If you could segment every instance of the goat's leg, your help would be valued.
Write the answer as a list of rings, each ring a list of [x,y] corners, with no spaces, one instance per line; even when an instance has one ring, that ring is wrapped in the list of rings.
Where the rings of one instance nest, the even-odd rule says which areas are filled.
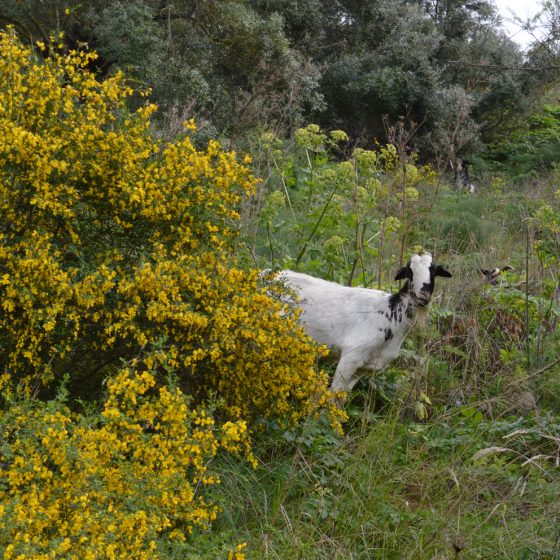
[[[358,370],[361,365],[361,363],[355,359],[342,355],[340,360],[337,366],[331,386],[331,391],[336,392],[341,391],[350,392],[359,379]]]

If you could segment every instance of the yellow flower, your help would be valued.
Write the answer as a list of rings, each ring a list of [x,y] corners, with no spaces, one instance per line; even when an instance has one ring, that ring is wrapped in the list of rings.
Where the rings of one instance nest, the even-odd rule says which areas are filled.
[[[119,72],[101,82],[89,69],[96,53],[57,50],[55,37],[44,60],[9,31],[0,32],[0,223],[10,225],[0,231],[0,332],[2,337],[1,370],[0,387],[5,397],[17,394],[13,387],[58,389],[63,372],[70,376],[69,386],[105,401],[96,413],[74,414],[58,401],[13,403],[0,415],[5,444],[0,456],[0,502],[4,508],[0,532],[6,558],[32,554],[69,554],[77,558],[155,558],[153,542],[174,531],[187,537],[196,527],[209,528],[219,511],[207,497],[207,488],[220,482],[210,466],[218,451],[239,454],[255,465],[250,442],[251,421],[265,416],[287,426],[324,410],[335,426],[342,420],[328,390],[326,373],[315,371],[316,346],[302,331],[289,307],[270,295],[276,288],[261,286],[258,271],[239,270],[232,258],[241,201],[254,190],[255,180],[236,154],[211,141],[205,149],[197,148],[188,134],[171,143],[151,135],[154,104],[130,111],[126,102],[133,92]],[[302,140],[319,149],[323,136],[313,127],[304,130]],[[220,424],[204,409],[205,403],[216,397]],[[188,398],[178,387],[189,387]],[[196,130],[191,120],[186,129]]]
[[[197,127],[193,117],[189,120],[184,122],[183,124],[185,128],[186,129],[190,131],[195,132],[197,129]]]

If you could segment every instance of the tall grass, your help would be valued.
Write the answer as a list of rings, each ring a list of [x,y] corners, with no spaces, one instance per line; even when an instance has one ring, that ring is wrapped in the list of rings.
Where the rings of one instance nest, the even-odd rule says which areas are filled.
[[[503,558],[557,558],[560,553],[558,538],[560,475],[557,467],[547,461],[524,464],[530,457],[552,450],[531,418],[489,423],[468,409],[438,413],[428,423],[402,422],[399,405],[397,398],[383,415],[357,419],[345,437],[318,452],[305,443],[305,439],[277,447],[255,472],[231,463],[224,465],[221,491],[226,508],[221,528],[238,539],[249,541],[251,558],[330,560],[334,559]],[[558,424],[544,428],[558,434]],[[529,430],[524,436],[515,435],[520,430]]]
[[[296,433],[269,430],[266,437],[257,435],[255,444],[260,463],[256,470],[224,458],[219,492],[223,511],[219,528],[230,539],[249,542],[247,558],[324,560],[343,559],[560,559],[560,368],[558,362],[560,339],[554,327],[554,314],[560,313],[546,285],[547,279],[533,245],[539,233],[528,218],[543,200],[528,193],[489,189],[474,197],[446,194],[421,207],[410,240],[433,250],[455,277],[444,286],[437,286],[428,329],[408,336],[399,358],[389,369],[359,383],[346,407],[350,417],[344,437],[334,434],[320,421],[310,421]],[[507,264],[516,268],[495,286],[487,285],[477,270]],[[215,533],[198,541],[214,551]]]

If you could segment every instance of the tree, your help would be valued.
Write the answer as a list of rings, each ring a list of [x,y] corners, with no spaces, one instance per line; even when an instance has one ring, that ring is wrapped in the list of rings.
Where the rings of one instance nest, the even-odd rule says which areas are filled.
[[[99,51],[102,57],[91,64],[105,77],[120,68],[143,85],[153,88],[153,100],[160,105],[159,119],[161,131],[169,137],[180,131],[180,122],[194,116],[199,124],[198,138],[201,142],[218,137],[236,146],[245,145],[248,133],[264,127],[284,136],[308,121],[318,122],[325,128],[343,128],[358,144],[373,137],[384,139],[383,117],[395,122],[403,115],[422,126],[416,138],[436,135],[439,92],[461,87],[474,101],[470,116],[486,142],[506,128],[505,122],[526,109],[527,98],[533,90],[523,73],[514,68],[524,64],[519,48],[502,35],[495,10],[489,2],[471,2],[464,0],[362,1],[240,0],[197,2],[193,0],[142,0],[111,2],[107,0],[64,3],[60,0],[13,2],[0,0],[0,16],[16,25],[19,34],[30,42],[64,30],[67,45],[86,45]]]

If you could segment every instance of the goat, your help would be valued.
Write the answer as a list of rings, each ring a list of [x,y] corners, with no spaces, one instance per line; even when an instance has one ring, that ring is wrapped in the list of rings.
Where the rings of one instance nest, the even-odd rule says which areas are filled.
[[[498,283],[498,279],[501,273],[505,271],[512,271],[515,269],[508,265],[507,265],[502,268],[496,267],[490,270],[479,268],[478,270],[485,278],[490,284],[495,285]]]
[[[430,253],[413,255],[409,263],[397,272],[395,280],[407,279],[400,291],[393,294],[373,289],[343,286],[304,274],[286,270],[280,272],[278,277],[299,296],[298,303],[302,310],[299,320],[307,334],[321,344],[328,346],[339,359],[331,386],[333,392],[344,391],[349,392],[360,378],[359,369],[379,371],[397,356],[404,339],[414,322],[418,310],[427,307],[431,300],[436,276],[451,277],[450,273],[440,266],[435,266]]]
[[[470,177],[468,170],[468,161],[460,158],[457,162],[455,170],[455,184],[456,190],[460,190],[461,188],[472,194],[475,192],[475,186]]]

